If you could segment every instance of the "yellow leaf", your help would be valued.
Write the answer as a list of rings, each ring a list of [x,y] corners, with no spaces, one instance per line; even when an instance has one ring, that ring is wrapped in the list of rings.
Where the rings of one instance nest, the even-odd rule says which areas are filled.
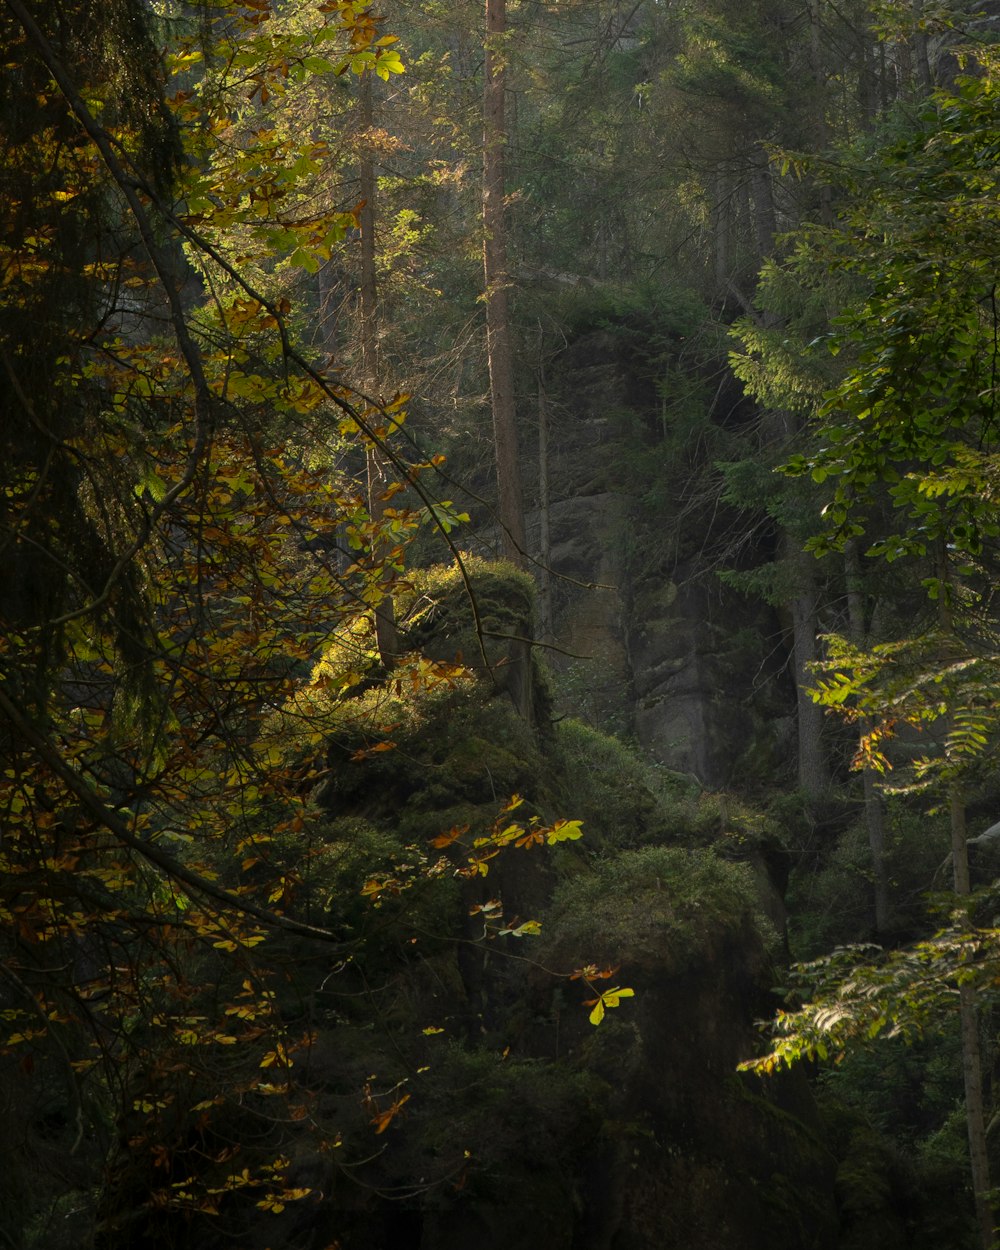
[[[591,1023],[595,1025],[600,1024],[606,1013],[606,1009],[619,1006],[621,999],[634,996],[634,989],[615,986],[601,993],[595,1003],[589,1017]]]
[[[546,833],[549,846],[565,840],[576,840],[582,836],[582,821],[578,820],[568,821],[558,819]]]
[[[276,1049],[267,1053],[262,1059],[259,1065],[260,1068],[267,1068],[279,1062],[288,1067],[292,1066],[292,1062],[289,1058],[283,1046],[279,1044]]]

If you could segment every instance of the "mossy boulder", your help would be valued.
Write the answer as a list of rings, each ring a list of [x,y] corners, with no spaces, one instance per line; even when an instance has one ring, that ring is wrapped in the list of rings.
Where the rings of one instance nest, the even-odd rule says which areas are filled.
[[[607,1188],[596,1192],[590,1219],[595,1245],[711,1250],[769,1250],[835,1246],[837,1223],[833,1194],[834,1159],[823,1147],[821,1126],[808,1090],[799,1075],[766,1083],[736,1074],[739,1061],[752,1053],[755,1042],[754,1018],[766,1012],[770,959],[761,930],[757,889],[749,865],[724,859],[708,848],[647,847],[610,857],[557,888],[543,938],[546,966],[563,965],[574,951],[615,969],[612,977],[592,980],[592,995],[616,984],[636,991],[595,1030],[576,1020],[564,1026],[564,1041],[582,1065],[614,1088],[602,1145]]]

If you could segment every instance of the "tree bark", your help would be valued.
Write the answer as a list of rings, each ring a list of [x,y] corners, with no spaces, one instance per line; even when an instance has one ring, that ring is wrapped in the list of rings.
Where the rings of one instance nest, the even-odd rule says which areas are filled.
[[[716,167],[713,180],[714,200],[714,255],[715,283],[718,294],[724,301],[728,292],[731,276],[730,248],[731,208],[730,202],[731,188],[731,179],[725,166],[721,161]]]
[[[754,233],[760,265],[770,258],[774,250],[774,241],[777,231],[777,221],[773,197],[769,157],[763,147],[758,145],[751,155],[751,176],[750,181],[752,201],[752,217]]]
[[[374,396],[379,392],[378,334],[378,299],[375,232],[377,181],[373,155],[369,137],[373,120],[372,93],[372,73],[362,74],[359,87],[360,122],[364,136],[359,173],[361,205],[359,213],[361,237],[360,315],[361,329],[362,369],[365,389]],[[377,648],[382,665],[387,669],[393,668],[398,651],[398,636],[392,595],[386,591],[373,607]],[[386,458],[377,445],[371,444],[366,451],[367,485],[369,515],[376,524],[384,519],[386,506],[383,496],[389,484]],[[377,560],[387,545],[376,536],[373,540],[373,556]]]
[[[810,58],[814,87],[813,118],[815,148],[817,152],[824,153],[829,145],[829,130],[826,114],[826,77],[823,64],[822,49],[822,26],[819,0],[809,0],[810,44]],[[824,183],[819,187],[821,223],[827,226],[833,226],[832,194],[831,187]]]
[[[982,1076],[982,1063],[976,986],[968,982],[959,987],[959,998],[963,1076],[971,1168],[977,1222],[982,1250],[995,1250],[994,1213],[990,1194],[991,1190]],[[964,797],[959,783],[953,782],[950,795],[950,814],[954,892],[960,898],[968,896],[971,891],[967,844]]]
[[[806,691],[813,681],[810,666],[820,659],[818,640],[818,596],[816,562],[812,554],[803,549],[802,539],[791,529],[782,534],[780,551],[791,581],[792,650],[793,672],[796,692],[797,728],[797,775],[799,787],[810,801],[818,799],[828,792],[831,784],[830,770],[822,737],[824,710]],[[795,431],[795,419],[788,411],[772,413],[770,420],[772,437],[787,445]]]
[[[538,372],[538,465],[539,522],[538,619],[539,636],[545,642],[551,641],[553,634],[550,514],[548,449],[549,443],[548,408],[543,365],[539,361]]]
[[[817,595],[815,581],[814,558],[807,552],[796,550],[792,556],[793,572],[797,585],[792,603],[794,676],[796,686],[798,738],[798,786],[809,799],[817,799],[828,791],[831,783],[826,754],[822,740],[823,708],[812,700],[806,690],[812,679],[809,666],[820,658],[817,640]]]
[[[915,63],[915,76],[921,98],[928,98],[934,89],[934,77],[930,61],[927,35],[923,25],[924,15],[923,0],[912,0],[911,7],[913,22],[913,55]]]
[[[523,568],[526,560],[526,536],[518,450],[513,361],[509,312],[505,217],[505,163],[506,129],[505,116],[506,0],[486,0],[485,80],[484,87],[484,147],[482,197],[484,241],[483,251],[488,361],[498,489],[498,512],[504,556]]]
[[[982,1063],[979,1029],[977,991],[975,983],[966,983],[959,986],[960,1025],[965,1108],[976,1216],[982,1250],[995,1250],[994,1219],[983,1092]],[[950,782],[949,805],[954,894],[960,899],[967,899],[971,891],[964,793],[961,781],[956,778]],[[937,557],[939,580],[939,620],[942,631],[947,637],[955,632],[951,603],[951,574],[947,550],[943,542],[938,543]],[[965,924],[971,923],[966,913]]]

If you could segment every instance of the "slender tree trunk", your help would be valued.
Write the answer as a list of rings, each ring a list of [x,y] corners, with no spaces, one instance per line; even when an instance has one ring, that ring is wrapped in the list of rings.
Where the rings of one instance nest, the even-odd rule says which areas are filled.
[[[378,302],[375,230],[377,181],[371,142],[364,138],[360,170],[360,188],[361,270],[360,293],[362,368],[365,389],[374,396],[379,392],[378,328]],[[399,650],[393,597],[386,592],[373,608],[377,647],[383,666],[388,669],[394,665]],[[376,523],[384,519],[386,506],[383,496],[389,484],[387,459],[376,445],[371,445],[366,450],[369,516]],[[366,136],[371,130],[373,121],[372,94],[372,76],[370,72],[360,76],[360,122]],[[383,555],[386,543],[375,538],[374,556]]]
[[[548,413],[544,369],[540,360],[538,368],[538,485],[539,507],[539,542],[538,601],[539,635],[543,641],[552,641],[553,627],[550,516],[548,451],[549,447]]]
[[[518,448],[513,359],[509,311],[509,276],[507,264],[505,208],[505,149],[507,140],[505,110],[506,54],[506,0],[485,0],[486,32],[485,36],[483,182],[484,275],[488,362],[498,488],[498,512],[504,556],[520,567],[526,567],[527,544]],[[519,713],[530,722],[532,718],[532,671],[531,640],[511,639],[504,682]]]
[[[792,604],[794,673],[796,686],[798,739],[798,780],[800,788],[809,799],[818,799],[830,789],[831,780],[822,735],[824,711],[806,692],[813,679],[809,666],[820,658],[817,636],[817,593],[815,583],[815,561],[810,553],[798,550],[791,556],[797,588]]]
[[[878,110],[876,74],[874,64],[874,54],[870,36],[866,30],[859,33],[859,41],[861,45],[861,65],[858,81],[859,102],[861,110],[864,130],[868,132],[872,129]]]
[[[885,835],[882,803],[877,788],[874,770],[868,765],[862,771],[864,813],[873,871],[875,932],[880,938],[887,932],[889,920],[889,883],[885,855]],[[856,542],[852,540],[846,545],[844,554],[849,623],[851,640],[858,647],[865,646],[868,637],[861,584],[860,564]],[[870,728],[870,722],[866,722],[865,729]]]
[[[962,984],[959,989],[959,997],[963,1076],[972,1179],[977,1220],[982,1250],[995,1250],[994,1215],[991,1197],[990,1171],[987,1145],[977,993],[975,984]],[[954,893],[960,897],[967,897],[971,890],[967,844],[964,798],[960,784],[956,782],[951,787],[950,806]]]
[[[484,272],[488,359],[498,487],[498,509],[504,555],[521,567],[525,565],[526,537],[518,450],[513,363],[508,298],[509,278],[507,266],[505,218],[505,62],[506,0],[486,0],[483,193]]]
[[[923,27],[924,7],[923,0],[912,0],[911,8],[913,20],[913,56],[915,63],[915,76],[922,97],[929,97],[934,87],[933,74],[930,62],[927,35]]]
[[[809,800],[817,800],[827,793],[831,784],[830,771],[822,735],[825,710],[806,693],[813,680],[810,666],[821,658],[818,643],[818,594],[815,558],[802,548],[802,539],[786,530],[781,539],[781,555],[789,570],[793,588],[790,606],[793,632],[793,675],[796,689],[797,727],[797,766],[799,787]],[[795,420],[788,411],[772,414],[772,437],[786,443],[795,431]]]
[[[714,258],[716,287],[720,296],[724,299],[727,293],[731,276],[729,246],[731,213],[730,198],[731,190],[729,177],[725,166],[720,162],[716,168],[713,183],[715,206],[714,212],[715,226],[714,237],[715,251]]]
[[[971,1168],[976,1214],[982,1250],[995,1250],[994,1220],[983,1091],[982,1064],[976,987],[972,982],[959,986],[959,997],[963,1076]],[[971,892],[964,793],[961,780],[952,779],[949,795],[949,805],[954,894],[961,899],[967,898]],[[954,633],[951,603],[951,577],[947,551],[942,541],[937,552],[939,582],[939,619],[942,631],[947,636]]]
[[[814,144],[817,152],[825,152],[829,145],[829,129],[826,116],[826,78],[823,65],[822,48],[822,32],[820,0],[809,0],[810,42],[810,58],[815,94],[813,108]],[[820,215],[822,224],[832,226],[833,219],[831,186],[824,184],[819,187],[820,203]]]
[[[982,1070],[976,988],[970,985],[962,985],[960,989],[960,1001],[963,1071],[972,1174],[977,1222],[979,1229],[982,1250],[995,1250],[994,1214],[990,1191],[990,1172],[987,1145],[982,1076]]]
[[[772,255],[774,248],[774,241],[777,230],[777,222],[773,197],[769,159],[767,153],[762,147],[758,147],[751,156],[752,168],[751,177],[752,207],[752,218],[759,259],[762,265]]]

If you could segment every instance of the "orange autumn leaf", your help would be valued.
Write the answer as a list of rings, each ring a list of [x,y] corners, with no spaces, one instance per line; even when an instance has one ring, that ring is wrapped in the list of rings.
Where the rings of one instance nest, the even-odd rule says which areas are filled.
[[[470,826],[466,824],[461,826],[454,826],[448,831],[438,835],[430,840],[430,845],[438,849],[442,849],[452,844],[469,831]]]
[[[382,1134],[412,1095],[404,1094],[387,1109],[374,1115],[372,1119],[376,1134]]]

